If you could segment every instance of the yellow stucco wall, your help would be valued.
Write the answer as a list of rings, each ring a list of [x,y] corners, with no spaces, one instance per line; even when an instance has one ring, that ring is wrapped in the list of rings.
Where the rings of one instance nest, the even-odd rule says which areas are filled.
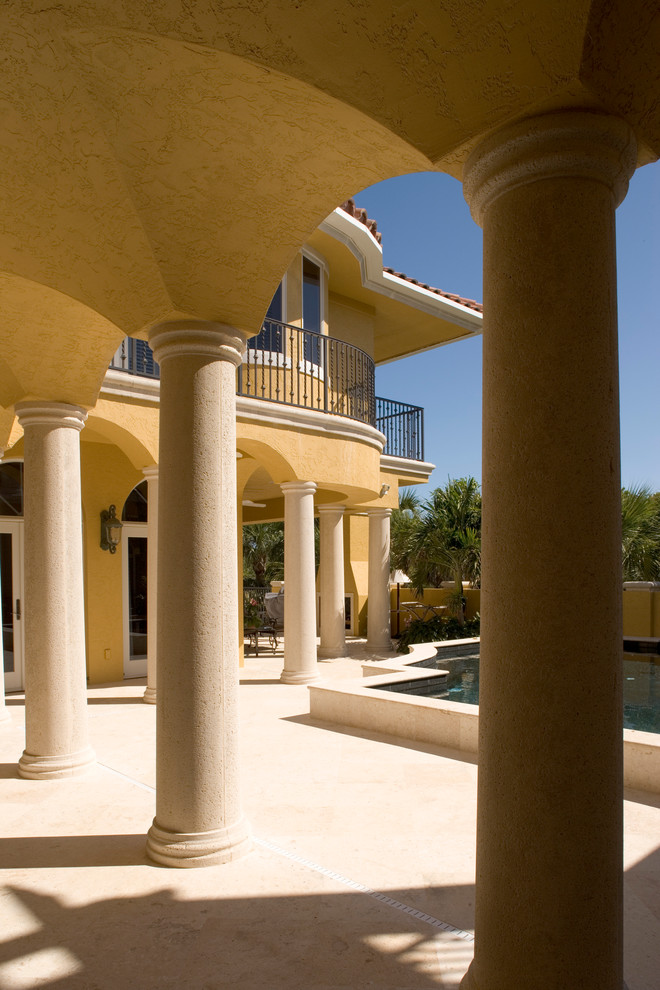
[[[114,502],[120,518],[125,499],[134,486],[144,480],[142,475],[116,446],[104,443],[82,442],[81,447],[81,468],[83,511],[83,545],[85,580],[85,604],[88,678],[91,684],[123,679],[123,612],[122,589],[122,556],[121,545],[115,554],[100,549],[100,512]]]
[[[329,293],[329,332],[332,336],[364,350],[373,358],[374,350],[374,309],[353,301],[342,295]]]
[[[369,553],[368,518],[364,516],[354,515],[347,515],[344,520],[345,587],[346,594],[352,593],[354,597],[353,604],[354,611],[353,622],[353,634],[362,636],[366,635],[367,622],[368,560]]]

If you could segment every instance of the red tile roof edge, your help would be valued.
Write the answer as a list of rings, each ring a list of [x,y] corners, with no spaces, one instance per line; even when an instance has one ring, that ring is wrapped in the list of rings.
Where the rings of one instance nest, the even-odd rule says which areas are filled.
[[[383,267],[384,271],[411,284],[416,285],[428,291],[479,313],[483,313],[483,307],[481,303],[431,286],[403,273],[397,271],[389,267]],[[366,209],[357,207],[352,197],[339,207],[350,216],[366,226],[378,243],[382,244],[382,235],[377,229],[376,221],[368,217]]]

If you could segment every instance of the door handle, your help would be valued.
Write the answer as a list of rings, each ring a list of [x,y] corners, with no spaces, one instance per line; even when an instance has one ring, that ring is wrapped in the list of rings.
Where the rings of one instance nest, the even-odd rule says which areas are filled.
[[[16,599],[16,608],[15,615],[17,620],[21,620],[21,603],[20,599]]]

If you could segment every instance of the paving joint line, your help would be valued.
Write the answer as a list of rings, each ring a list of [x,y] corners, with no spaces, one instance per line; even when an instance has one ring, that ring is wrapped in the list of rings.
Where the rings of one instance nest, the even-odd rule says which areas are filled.
[[[268,840],[253,836],[255,844],[340,883],[345,886],[365,894],[375,900],[427,924],[440,931],[446,932],[465,941],[474,942],[474,935],[470,932],[463,930],[416,909],[369,887],[286,849]],[[155,794],[155,788],[105,764],[98,762],[99,767],[139,787]]]

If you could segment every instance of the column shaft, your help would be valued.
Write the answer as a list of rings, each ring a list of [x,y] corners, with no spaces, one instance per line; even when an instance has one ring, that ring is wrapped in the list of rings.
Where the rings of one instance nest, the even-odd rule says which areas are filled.
[[[286,683],[309,683],[318,679],[316,637],[316,595],[314,539],[314,494],[316,487],[315,483],[295,481],[281,485],[285,502],[284,619],[284,667],[280,679]]]
[[[368,611],[367,620],[367,648],[373,651],[391,650],[389,572],[390,542],[390,523],[391,509],[368,509],[369,525]]]
[[[588,114],[566,114],[524,122],[476,149],[466,171],[466,196],[484,227],[484,404],[482,618],[475,960],[462,986],[482,990],[520,988],[622,990],[622,768],[620,503],[614,209],[632,167],[631,136],[623,123]]]
[[[160,325],[149,337],[161,370],[159,479],[157,636],[158,640],[157,781],[156,816],[148,837],[147,852],[151,858],[165,865],[186,867],[211,865],[237,858],[249,849],[248,829],[241,810],[238,753],[238,618],[235,438],[235,366],[241,358],[242,337],[231,328],[194,321]]]
[[[144,703],[156,705],[157,695],[157,596],[158,526],[158,465],[143,469],[148,485],[147,561],[147,684],[143,698]]]
[[[328,658],[345,656],[345,614],[343,508],[331,507],[319,507],[320,529],[320,642],[319,655]]]
[[[26,748],[19,762],[19,774],[26,778],[45,779],[75,776],[86,771],[96,758],[88,743],[86,681],[80,463],[80,432],[87,418],[84,409],[60,403],[24,402],[15,407],[24,432],[25,464],[24,531]]]

